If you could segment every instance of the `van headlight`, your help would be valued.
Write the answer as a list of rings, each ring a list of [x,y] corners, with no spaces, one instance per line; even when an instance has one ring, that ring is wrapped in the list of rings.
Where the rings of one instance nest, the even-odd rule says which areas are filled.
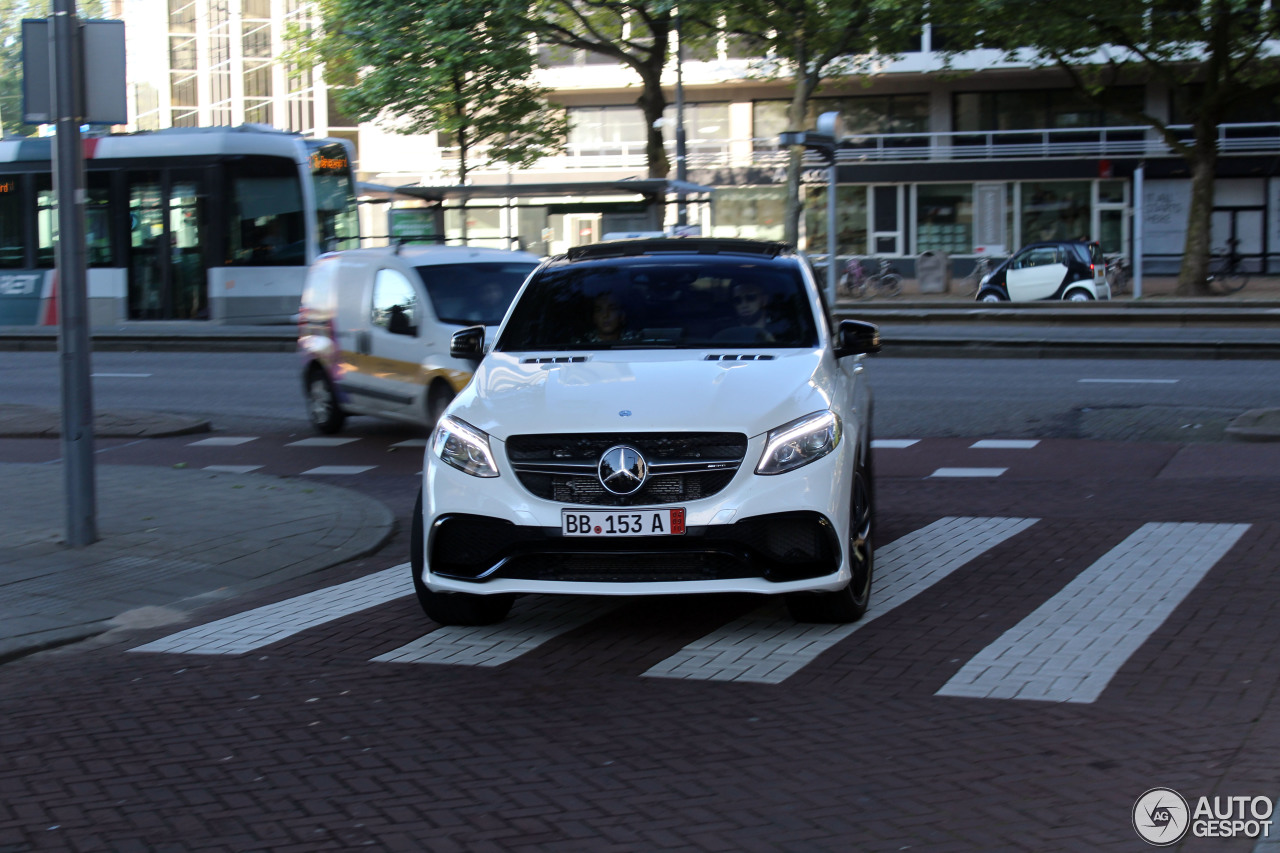
[[[832,411],[823,411],[804,416],[768,432],[765,449],[754,473],[762,475],[780,474],[806,465],[832,452],[839,444],[841,437],[841,423],[839,417]]]
[[[470,475],[483,478],[491,478],[500,476],[489,445],[489,435],[457,418],[447,416],[440,419],[433,433],[431,441],[431,452],[444,462]]]

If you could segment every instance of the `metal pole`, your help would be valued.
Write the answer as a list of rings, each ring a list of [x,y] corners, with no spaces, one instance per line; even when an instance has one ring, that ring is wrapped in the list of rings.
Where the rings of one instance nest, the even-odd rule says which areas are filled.
[[[684,115],[685,106],[683,84],[683,44],[682,17],[677,13],[675,20],[677,42],[676,65],[676,86],[675,90],[676,106],[675,152],[677,181],[681,184],[677,191],[677,226],[681,229],[688,224],[687,200],[683,187],[687,179],[686,142]]]
[[[67,544],[80,548],[97,541],[95,486],[93,460],[93,412],[90,376],[90,341],[87,318],[87,282],[85,261],[84,176],[80,135],[82,70],[74,0],[54,0],[50,34],[50,52],[53,110],[56,121],[53,172],[57,203],[58,238],[56,248],[59,319],[59,345],[62,407],[61,440],[66,498]]]
[[[1144,164],[1139,164],[1134,174],[1133,235],[1133,248],[1131,264],[1131,269],[1133,290],[1132,299],[1139,299],[1142,295],[1143,257],[1144,243],[1143,239],[1144,197]]]
[[[833,151],[829,168],[827,199],[827,239],[828,257],[827,274],[828,304],[834,309],[837,296],[837,248],[836,229],[837,207],[836,203],[837,181],[837,169],[835,156]]]

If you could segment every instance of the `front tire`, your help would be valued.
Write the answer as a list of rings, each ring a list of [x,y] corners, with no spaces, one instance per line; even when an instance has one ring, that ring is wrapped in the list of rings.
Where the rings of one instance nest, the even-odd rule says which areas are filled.
[[[306,381],[307,411],[309,420],[317,431],[323,434],[334,434],[341,430],[346,417],[340,406],[331,382],[321,369],[313,368],[309,373]]]
[[[1064,301],[1073,302],[1088,302],[1093,301],[1093,296],[1086,290],[1078,288],[1068,292],[1064,298]]]
[[[410,558],[413,585],[419,604],[428,618],[440,625],[479,626],[494,624],[506,618],[512,607],[515,596],[502,594],[485,596],[462,593],[435,592],[429,589],[422,580],[425,564],[425,544],[423,514],[423,495],[420,487],[416,500],[411,525]]]
[[[787,596],[786,603],[792,618],[802,623],[843,624],[855,622],[862,618],[868,607],[874,569],[874,550],[871,537],[874,525],[874,496],[869,460],[857,469],[854,480],[848,545],[852,576],[850,582],[842,589],[832,592],[816,592],[794,593]]]
[[[987,289],[978,294],[977,301],[985,303],[996,303],[1008,301],[1006,296],[998,290],[994,289]]]

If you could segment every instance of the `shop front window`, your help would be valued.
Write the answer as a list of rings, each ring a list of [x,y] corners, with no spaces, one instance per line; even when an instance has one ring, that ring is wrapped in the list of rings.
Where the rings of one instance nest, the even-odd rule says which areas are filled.
[[[836,255],[864,255],[868,253],[868,230],[867,187],[860,185],[838,186],[836,197]],[[827,253],[827,191],[825,187],[809,186],[805,192],[805,223],[808,251],[819,254]]]
[[[1088,239],[1090,234],[1090,205],[1091,183],[1086,181],[1069,182],[1030,182],[1021,184],[1021,235],[1024,243],[1046,240],[1065,240]]]
[[[781,187],[750,187],[746,188],[716,188],[713,193],[714,224],[712,228],[712,237],[736,237],[769,240],[782,240],[784,236],[785,189]]]
[[[951,184],[947,185],[920,185],[917,189],[917,247],[920,252],[930,251],[951,254],[969,254],[973,246],[973,186],[968,184]]]

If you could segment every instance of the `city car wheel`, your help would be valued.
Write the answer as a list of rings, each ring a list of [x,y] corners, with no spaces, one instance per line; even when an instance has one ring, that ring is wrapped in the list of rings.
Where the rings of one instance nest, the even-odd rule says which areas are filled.
[[[339,404],[331,383],[321,370],[313,369],[308,376],[306,388],[308,417],[314,428],[320,433],[331,434],[338,432],[342,427],[346,417]]]
[[[410,558],[413,585],[420,605],[428,618],[440,625],[480,626],[497,623],[506,618],[513,604],[514,595],[492,595],[486,596],[457,593],[434,592],[423,583],[422,578],[425,565],[425,546],[423,512],[423,495],[420,487],[416,500],[411,525]]]
[[[995,303],[1007,301],[1006,297],[998,290],[990,289],[982,292],[978,297],[977,301],[987,303]]]
[[[810,623],[842,624],[856,622],[865,614],[869,602],[874,566],[874,551],[872,541],[874,514],[873,483],[869,464],[859,466],[854,478],[848,546],[852,576],[848,586],[833,592],[810,592],[789,594],[786,600],[789,612],[797,622]]]
[[[1065,300],[1073,302],[1086,302],[1093,301],[1093,297],[1088,291],[1078,288],[1071,291],[1066,295]]]

